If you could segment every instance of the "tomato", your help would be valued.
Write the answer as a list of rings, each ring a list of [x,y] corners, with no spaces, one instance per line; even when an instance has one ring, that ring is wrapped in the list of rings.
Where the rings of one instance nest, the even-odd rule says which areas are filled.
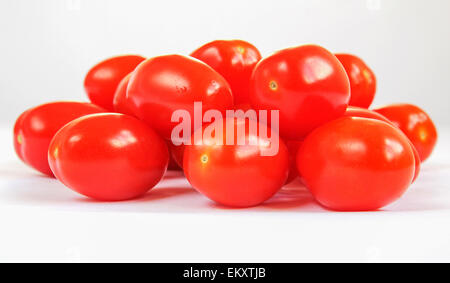
[[[86,116],[75,120],[63,127],[55,136],[51,142],[48,153],[49,163],[52,170],[57,178],[68,187],[81,194],[94,199],[105,201],[118,201],[131,199],[141,196],[157,184],[161,179],[167,168],[169,160],[169,154],[165,141],[144,123],[133,117],[121,114],[106,113]]]
[[[85,78],[84,83],[85,90],[91,102],[104,108],[109,111],[114,111],[113,103],[114,95],[118,86],[122,79],[136,68],[146,58],[136,55],[124,55],[122,56],[113,57],[99,63],[89,70],[89,71]]]
[[[129,81],[132,73],[130,73],[123,78],[119,84],[114,95],[113,103],[114,111],[120,113],[124,114],[131,115],[133,114],[133,110],[130,108],[130,104],[128,103],[127,102],[127,90]]]
[[[202,46],[193,52],[191,56],[204,62],[214,69],[226,79],[230,85],[234,98],[234,102],[237,104],[249,103],[250,83],[250,78],[253,70],[256,65],[261,59],[260,53],[256,47],[246,41],[238,40],[216,40]]]
[[[341,64],[334,55],[322,47],[313,45],[306,45],[282,50],[260,61],[255,68],[251,81],[252,93],[250,97],[252,106],[257,110],[279,110],[280,124],[280,135],[289,140],[300,140],[315,128],[344,114],[350,97],[350,86],[347,75]]]
[[[16,153],[23,162],[44,174],[49,176],[53,176],[48,163],[47,154],[49,145],[51,140],[57,131],[66,124],[71,121],[82,116],[90,114],[104,112],[102,108],[89,103],[71,102],[54,102],[37,106],[26,111],[20,115],[15,124],[14,129],[14,145]]]
[[[140,64],[131,77],[128,86],[127,94],[129,103],[134,115],[147,123],[161,135],[166,139],[170,139],[172,130],[179,122],[171,122],[171,116],[175,110],[187,110],[192,117],[194,117],[194,102],[203,102],[202,114],[210,109],[215,109],[220,111],[224,116],[227,109],[232,109],[233,103],[233,98],[230,87],[223,77],[206,64],[195,59],[179,55],[168,55],[151,58]],[[192,122],[192,126],[191,133],[194,129],[193,123],[195,119],[191,118]]]
[[[405,192],[412,181],[414,175],[415,165],[414,155],[409,142],[405,135],[397,128],[384,122],[373,119],[350,117],[344,117],[326,124],[312,132],[305,140],[297,155],[297,165],[301,176],[304,182],[319,203],[333,210],[352,211],[376,210],[389,204],[398,199]]]
[[[183,170],[191,185],[206,196],[216,202],[227,206],[238,207],[249,207],[258,205],[272,197],[283,185],[287,179],[289,168],[289,162],[288,151],[283,141],[279,139],[279,148],[275,155],[265,157],[263,154],[273,142],[268,138],[252,133],[249,129],[255,125],[267,128],[267,125],[260,124],[256,121],[236,118],[228,118],[217,123],[223,123],[223,129],[226,129],[226,123],[230,123],[236,134],[239,127],[245,126],[245,135],[234,135],[234,145],[226,145],[226,137],[232,133],[224,130],[222,140],[205,137],[202,144],[185,145]],[[207,127],[198,130],[204,135]],[[251,145],[248,141],[259,141],[259,143]],[[277,138],[272,131],[272,138]]]
[[[287,149],[288,147],[289,156],[289,160],[290,166],[289,173],[288,177],[286,181],[286,185],[292,182],[298,177],[299,177],[297,168],[296,159],[298,151],[301,146],[303,142],[304,141],[286,141]]]
[[[387,123],[394,126],[397,126],[388,119],[382,115],[374,111],[363,108],[352,106],[348,106],[347,110],[343,116],[356,117],[369,118],[379,120]],[[421,162],[420,158],[417,151],[412,143],[409,141],[414,154],[415,162],[415,172],[413,180],[413,182],[416,180],[420,172]]]
[[[348,54],[335,54],[345,69],[349,78],[351,89],[351,96],[350,100],[349,105],[356,106],[364,108],[368,108],[371,104],[374,98],[376,91],[376,79],[375,75],[371,69],[367,66],[363,60],[356,56]]]
[[[427,113],[417,106],[409,104],[394,104],[373,110],[386,117],[393,123],[401,129],[410,140],[418,152],[421,160],[423,163],[431,154],[437,141],[437,131],[433,122]]]

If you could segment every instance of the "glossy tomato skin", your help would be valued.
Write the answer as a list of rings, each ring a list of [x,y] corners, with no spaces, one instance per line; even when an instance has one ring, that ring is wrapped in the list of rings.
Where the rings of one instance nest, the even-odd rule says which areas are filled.
[[[133,115],[134,110],[132,110],[130,105],[127,101],[127,90],[129,81],[132,73],[130,73],[123,78],[119,84],[114,95],[113,103],[114,111],[120,113],[129,115]]]
[[[330,209],[342,211],[362,211],[375,210],[383,207],[398,199],[407,189],[411,183],[414,175],[415,163],[413,152],[406,136],[402,134],[400,130],[386,123],[373,119],[349,117],[344,117],[326,124],[312,132],[305,140],[298,153],[297,164],[301,177],[318,202]]]
[[[131,199],[141,196],[157,184],[165,173],[169,162],[169,154],[165,141],[144,123],[131,116],[120,114],[106,113],[86,116],[75,120],[66,125],[56,134],[51,143],[48,152],[49,164],[56,177],[65,185],[78,193],[97,200],[106,201],[119,201]]]
[[[250,103],[249,97],[250,89],[250,80],[252,72],[257,63],[261,60],[261,55],[258,49],[248,42],[240,40],[216,40],[202,46],[193,52],[191,56],[202,61],[211,67],[224,77],[230,85],[234,98],[235,104],[239,104]]]
[[[70,102],[54,102],[37,106],[26,111],[19,116],[14,126],[14,147],[17,154],[23,162],[44,174],[53,177],[53,174],[49,166],[47,156],[48,148],[51,140],[57,131],[66,124],[75,119],[85,115],[104,112],[102,108],[90,103]]]
[[[121,56],[118,56],[107,59],[99,63],[90,69],[84,80],[84,88],[91,102],[109,111],[114,111],[113,100],[117,88],[122,79],[136,68],[146,58],[136,55],[125,55]]]
[[[301,140],[310,132],[317,127],[327,122],[335,119],[343,115],[347,107],[350,96],[350,87],[347,75],[341,64],[334,55],[322,47],[314,45],[305,45],[279,51],[272,55],[261,60],[257,65],[252,75],[250,100],[253,107],[258,110],[280,110],[280,135],[288,140]]]
[[[350,100],[349,105],[356,106],[364,108],[369,108],[375,96],[376,90],[376,84],[377,84],[375,75],[372,70],[368,67],[364,61],[358,57],[354,55],[348,54],[335,54],[345,69],[349,78],[351,89],[351,96]]]
[[[251,133],[247,126],[244,137],[239,139],[235,138],[234,146],[225,144],[227,134],[225,130],[221,145],[213,139],[204,139],[202,145],[186,145],[184,153],[184,164],[183,169],[188,180],[194,188],[212,200],[220,204],[232,207],[249,207],[259,205],[274,195],[284,184],[288,175],[289,167],[288,151],[284,142],[280,139],[278,152],[272,156],[262,156],[261,153],[267,150],[268,139]],[[237,119],[229,118],[224,121],[231,121],[236,129],[244,123],[244,119]],[[249,140],[260,140],[259,145],[249,145]],[[246,125],[259,123],[251,120]],[[206,127],[198,131],[205,133]],[[226,129],[225,122],[222,127]]]
[[[421,160],[423,163],[431,154],[437,141],[437,131],[433,122],[427,113],[417,106],[409,104],[394,104],[379,108],[374,110],[387,118],[404,132],[405,134],[410,140],[417,150]]]
[[[225,116],[225,110],[232,109],[233,103],[233,98],[230,87],[224,78],[210,67],[204,63],[194,58],[178,55],[168,55],[151,58],[140,64],[131,77],[128,86],[127,95],[135,116],[143,120],[166,139],[170,139],[172,130],[179,122],[171,122],[171,117],[174,111],[179,110],[185,110],[190,113],[192,124],[191,132],[193,132],[194,112],[194,102],[202,102],[203,115],[208,109],[215,109],[222,112]]]
[[[368,109],[352,106],[348,106],[347,110],[344,115],[344,116],[349,117],[357,117],[374,119],[382,121],[387,123],[393,126],[398,127],[388,119],[382,115],[374,111]],[[418,153],[411,141],[409,141],[414,154],[415,162],[415,172],[413,180],[413,182],[416,180],[420,172],[421,165],[421,161]]]

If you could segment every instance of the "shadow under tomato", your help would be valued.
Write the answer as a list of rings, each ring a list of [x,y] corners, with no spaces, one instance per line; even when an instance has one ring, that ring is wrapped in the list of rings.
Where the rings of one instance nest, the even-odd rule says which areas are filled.
[[[156,201],[164,199],[177,197],[190,194],[198,194],[195,190],[191,188],[173,187],[166,187],[164,188],[156,188],[151,190],[147,193],[137,198],[132,199],[128,200],[118,201],[107,201],[97,200],[86,197],[80,197],[76,199],[76,201],[88,203],[109,203],[113,204],[132,203],[138,203]]]
[[[300,210],[307,206],[312,205],[312,210],[320,210],[320,206],[316,203],[310,192],[302,185],[295,184],[295,187],[286,187],[282,189],[274,196],[272,198],[261,204],[256,206],[244,208],[238,207],[233,207],[227,206],[211,201],[210,206],[211,208],[225,210],[267,210],[267,209],[274,210]]]

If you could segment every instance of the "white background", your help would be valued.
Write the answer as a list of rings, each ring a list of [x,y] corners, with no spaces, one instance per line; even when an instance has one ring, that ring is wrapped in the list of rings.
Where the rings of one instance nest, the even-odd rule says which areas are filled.
[[[449,81],[450,75],[450,1],[372,0],[257,1],[231,0],[224,1],[72,0],[0,0],[0,123],[2,127],[0,133],[0,261],[115,261],[400,261],[450,261],[450,152],[448,148],[450,141]],[[13,152],[11,130],[14,120],[23,110],[44,102],[67,99],[86,100],[82,85],[85,73],[96,62],[110,56],[126,53],[136,53],[149,56],[171,53],[187,54],[209,40],[239,38],[253,43],[266,55],[281,48],[308,43],[317,43],[335,52],[349,52],[361,56],[377,74],[379,90],[374,105],[396,102],[411,102],[426,109],[436,122],[440,133],[439,142],[434,155],[424,164],[421,176],[402,199],[382,211],[365,213],[339,213],[327,211],[317,206],[299,182],[285,189],[278,196],[261,207],[245,210],[231,210],[216,206],[196,192],[182,179],[169,176],[147,196],[140,200],[122,203],[100,203],[88,201],[65,188],[56,181],[41,176],[19,162]]]
[[[447,109],[450,104],[450,16],[450,0],[316,0],[312,1],[272,0],[229,0],[225,1],[203,0],[166,0],[162,1],[130,0],[0,0],[0,121],[11,123],[23,110],[40,103],[60,99],[85,100],[82,83],[85,74],[92,65],[106,57],[126,53],[136,53],[149,56],[171,53],[188,54],[199,46],[211,40],[240,38],[255,44],[265,56],[279,49],[307,43],[319,44],[335,52],[349,52],[361,56],[373,69],[378,77],[379,89],[374,105],[396,102],[410,102],[422,106],[438,123],[450,123],[450,113]]]

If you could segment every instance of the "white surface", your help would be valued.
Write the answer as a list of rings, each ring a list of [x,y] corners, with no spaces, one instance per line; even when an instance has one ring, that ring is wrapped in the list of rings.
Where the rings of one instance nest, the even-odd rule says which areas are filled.
[[[341,213],[324,210],[315,203],[308,192],[298,182],[284,189],[274,198],[262,206],[250,209],[229,209],[216,205],[193,190],[181,176],[170,174],[146,196],[139,200],[115,203],[106,203],[91,201],[74,193],[55,180],[41,176],[25,166],[18,160],[13,152],[11,131],[7,128],[0,131],[0,234],[0,261],[99,261],[202,262],[206,261],[223,262],[359,261],[363,262],[406,261],[450,261],[450,129],[440,128],[440,139],[434,155],[423,166],[422,173],[402,199],[380,211],[375,212]]]
[[[170,53],[188,54],[201,45],[215,39],[241,38],[255,44],[265,56],[279,49],[309,43],[319,44],[335,52],[348,52],[360,55],[372,68],[378,77],[378,92],[373,106],[396,102],[410,102],[421,106],[439,123],[450,124],[450,111],[446,111],[450,103],[450,84],[446,82],[450,76],[450,16],[450,1],[446,0],[294,0],[166,0],[162,1],[134,0],[0,0],[0,104],[0,121],[11,123],[25,109],[45,102],[64,99],[86,100],[82,84],[83,79],[89,68],[106,57],[126,53],[138,53],[148,57]]]

